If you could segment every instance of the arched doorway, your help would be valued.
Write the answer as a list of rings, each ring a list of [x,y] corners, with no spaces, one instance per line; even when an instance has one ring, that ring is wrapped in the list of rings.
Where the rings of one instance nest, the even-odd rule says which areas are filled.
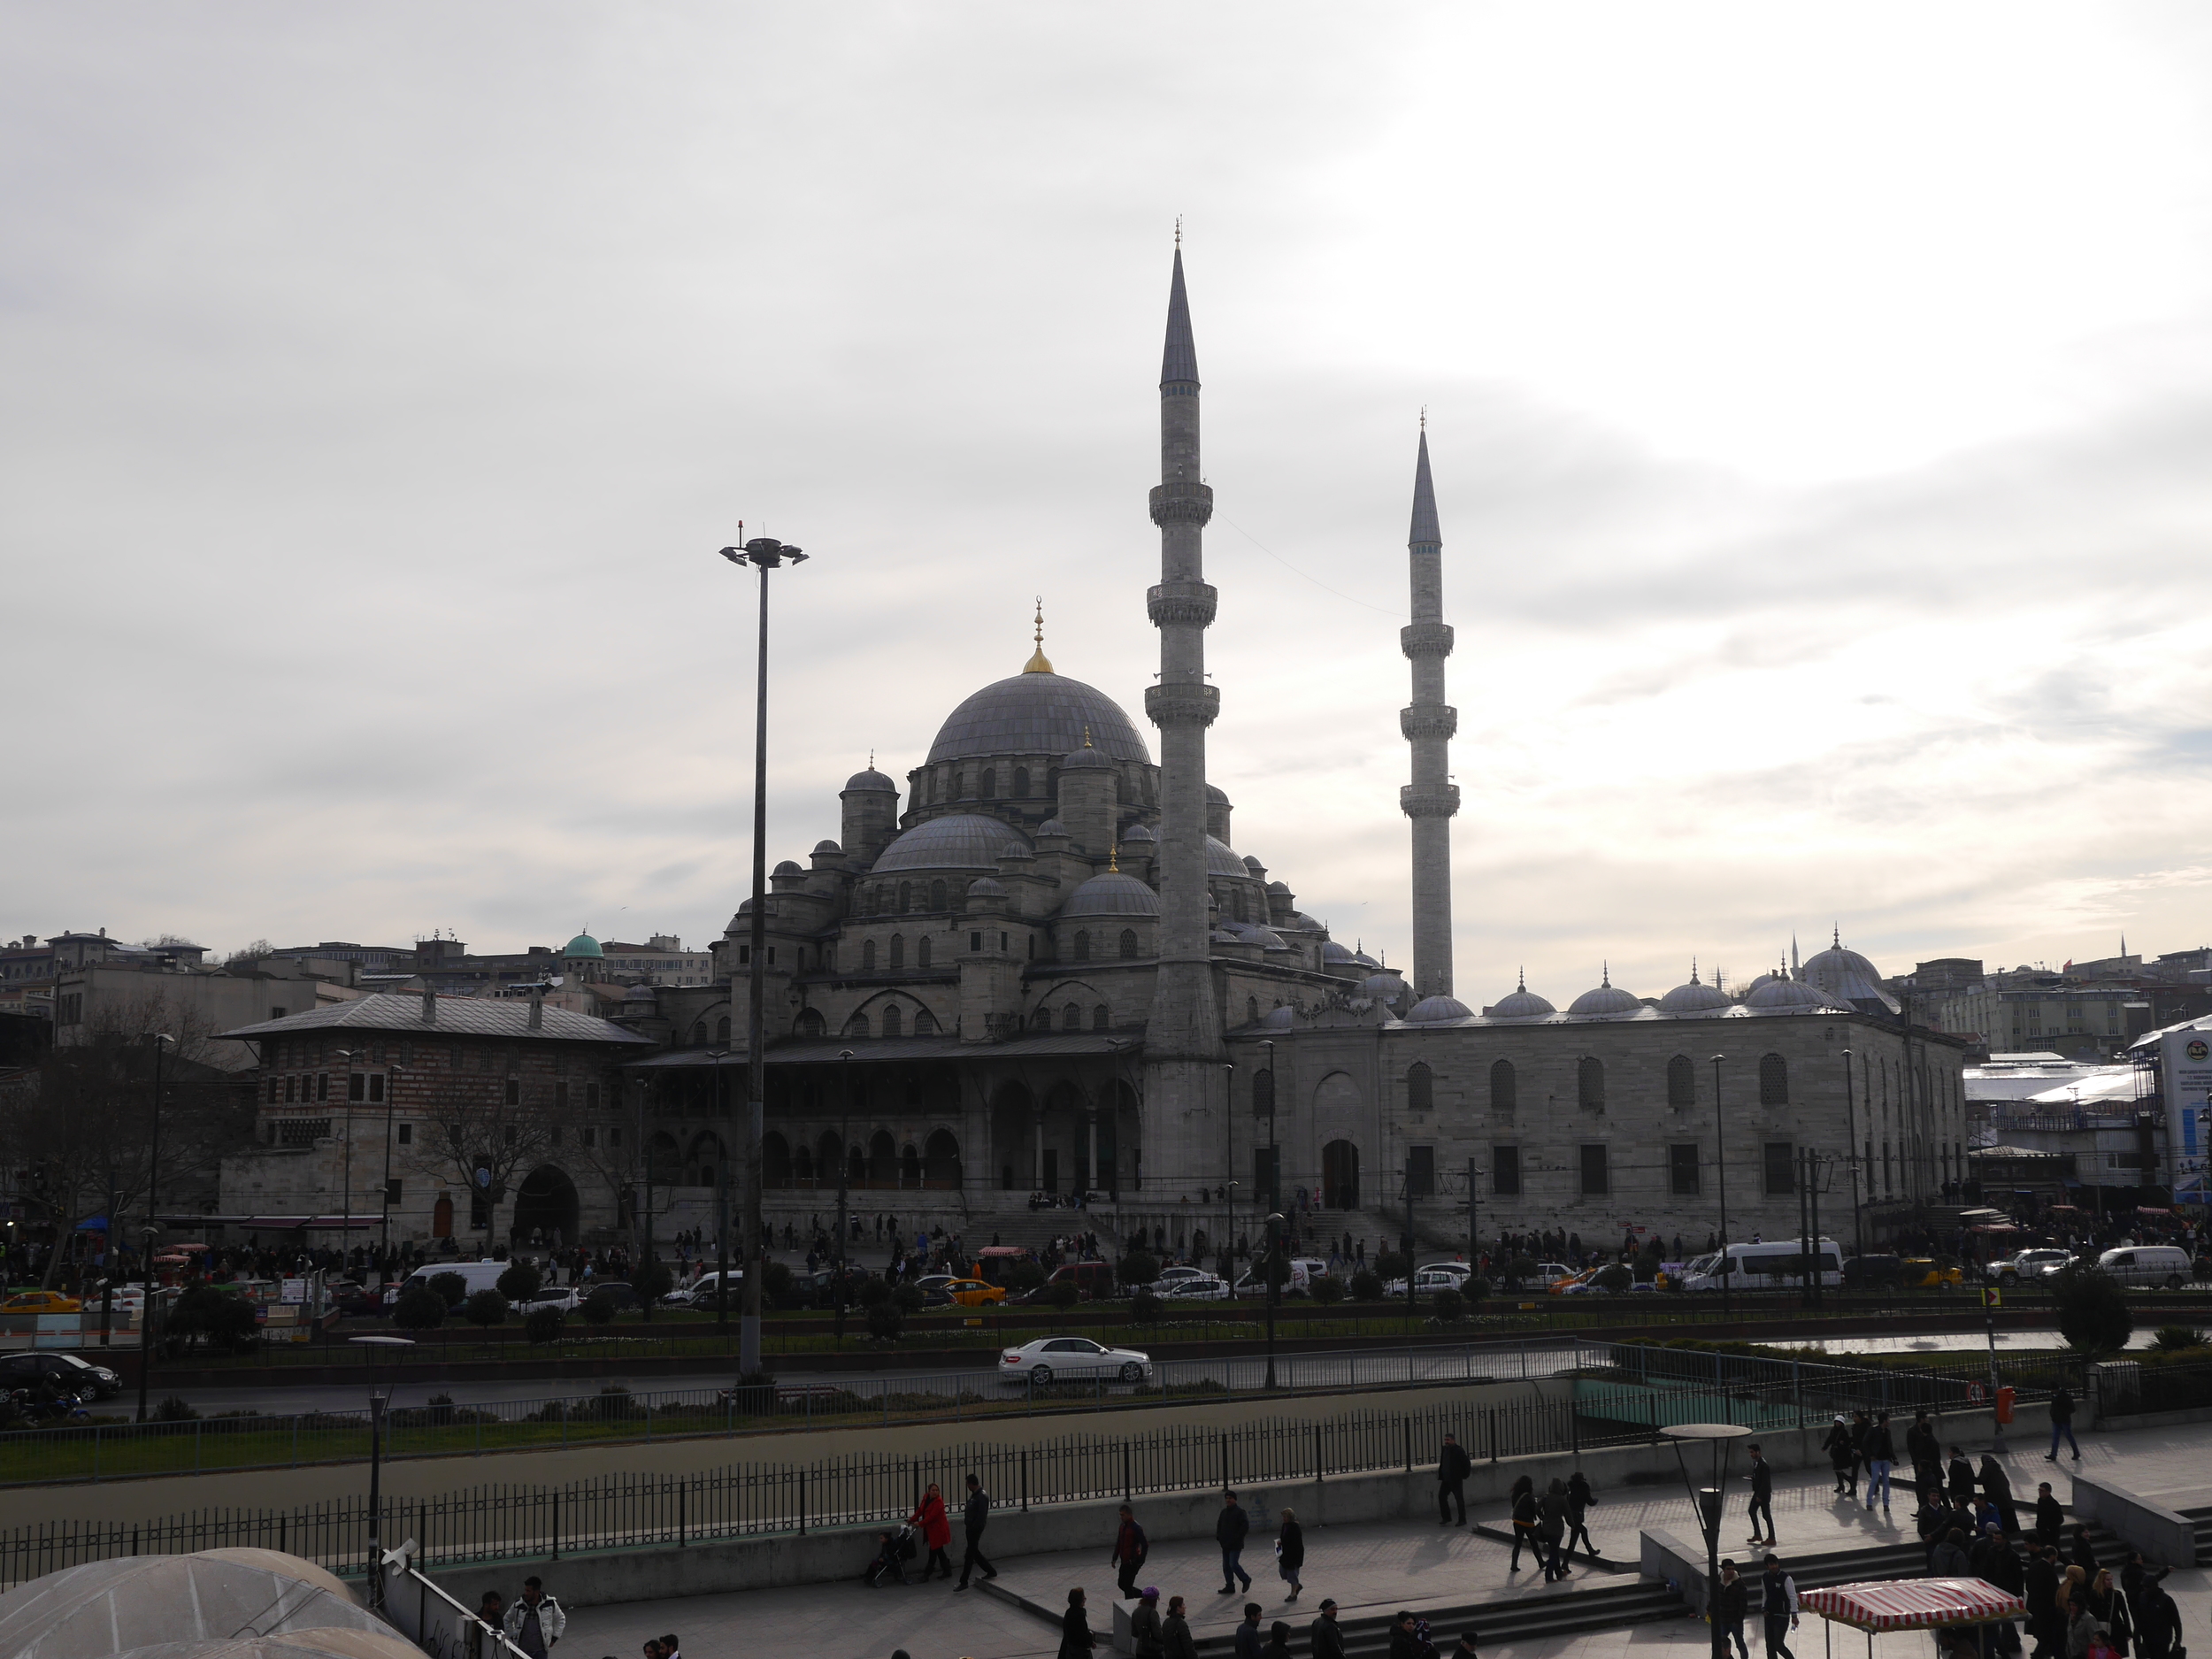
[[[929,1135],[924,1148],[924,1185],[934,1189],[957,1189],[961,1183],[961,1165],[957,1139],[948,1130],[940,1127]]]
[[[869,1185],[875,1187],[895,1189],[898,1184],[897,1148],[889,1132],[879,1130],[871,1137],[868,1148],[868,1169]]]
[[[450,1196],[442,1193],[434,1202],[432,1221],[432,1237],[449,1240],[453,1235],[454,1206]]]
[[[541,1165],[524,1179],[518,1189],[511,1229],[511,1239],[526,1243],[535,1234],[547,1245],[575,1245],[580,1237],[580,1203],[574,1182],[562,1171],[553,1165]],[[450,1225],[450,1203],[446,1206],[447,1225]]]
[[[1356,1146],[1348,1141],[1336,1140],[1324,1145],[1322,1157],[1323,1207],[1338,1210],[1354,1210],[1359,1208],[1358,1153]]]

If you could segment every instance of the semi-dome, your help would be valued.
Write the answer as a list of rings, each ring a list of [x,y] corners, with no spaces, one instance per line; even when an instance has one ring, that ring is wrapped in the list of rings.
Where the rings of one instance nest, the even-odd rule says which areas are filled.
[[[1835,1006],[1833,999],[1816,987],[1806,982],[1778,976],[1770,978],[1745,997],[1745,1005],[1754,1014],[1791,1014],[1825,1011]]]
[[[1350,963],[1353,959],[1351,951],[1336,941],[1325,941],[1321,946],[1321,958],[1325,963]]]
[[[1527,990],[1524,975],[1518,980],[1516,991],[1503,998],[1490,1010],[1490,1017],[1501,1019],[1519,1019],[1548,1018],[1557,1012],[1553,1004],[1539,995]]]
[[[941,727],[926,757],[930,764],[1004,755],[1064,756],[1084,746],[1087,729],[1091,745],[1110,761],[1150,764],[1149,751],[1127,714],[1107,695],[1087,684],[1048,672],[1021,673],[985,687],[960,703]]]
[[[1380,969],[1383,965],[1378,959],[1364,952],[1363,949],[1356,949],[1348,959],[1356,964],[1373,969]]]
[[[1210,834],[1206,839],[1207,873],[1210,876],[1224,876],[1248,879],[1251,874],[1239,856],[1225,842]]]
[[[1076,887],[1063,908],[1062,916],[1069,918],[1094,916],[1156,917],[1162,912],[1159,896],[1141,880],[1123,872],[1109,871],[1094,876]]]
[[[1325,932],[1325,927],[1324,924],[1306,912],[1294,910],[1287,925],[1304,931]]]
[[[979,898],[1002,898],[1007,896],[1007,889],[992,877],[986,876],[976,879],[967,887],[966,895],[971,901]]]
[[[1070,833],[1064,822],[1056,817],[1052,817],[1040,826],[1036,833],[1040,838],[1054,836],[1067,837]]]
[[[1021,861],[1033,861],[1034,856],[1033,850],[1023,841],[1017,840],[1005,843],[999,855],[1000,858]]]
[[[602,958],[603,953],[598,941],[587,933],[580,933],[568,942],[562,952],[565,957]]]
[[[1061,758],[1060,768],[1063,772],[1072,770],[1101,770],[1111,772],[1116,770],[1114,762],[1095,747],[1087,746],[1076,749]]]
[[[899,835],[884,850],[872,868],[877,875],[905,871],[971,870],[993,870],[1013,833],[1002,821],[978,814],[952,814],[924,821]]]
[[[1439,1023],[1472,1017],[1472,1011],[1464,1004],[1448,995],[1439,995],[1422,999],[1404,1017],[1409,1023]]]
[[[1617,1018],[1632,1016],[1641,1010],[1642,1003],[1631,991],[1610,986],[1609,967],[1602,971],[1601,986],[1586,992],[1572,1002],[1567,1011],[1571,1017],[1588,1018]]]
[[[1272,1010],[1259,1021],[1260,1028],[1272,1030],[1287,1030],[1294,1026],[1296,1010],[1287,1005],[1284,1005]]]
[[[1210,803],[1226,806],[1232,804],[1230,799],[1221,788],[1210,783],[1205,786],[1206,799]]]
[[[1247,871],[1256,879],[1264,879],[1265,867],[1256,856],[1247,855],[1242,861]]]
[[[1360,982],[1359,991],[1372,998],[1385,1002],[1395,1002],[1407,995],[1409,988],[1402,979],[1394,972],[1385,972],[1369,975]]]
[[[1801,979],[1835,1000],[1870,1012],[1870,1003],[1893,1014],[1901,1011],[1901,1003],[1880,986],[1881,974],[1870,959],[1856,951],[1840,946],[1839,930],[1832,934],[1832,947],[1810,956],[1802,964]]]
[[[1717,986],[1701,982],[1694,962],[1691,980],[1667,992],[1657,1003],[1662,1013],[1674,1015],[1690,1015],[1714,1011],[1731,1006],[1731,999]]]
[[[625,993],[623,1001],[626,1003],[635,1002],[649,1003],[655,1000],[657,995],[651,987],[641,982],[629,987]]]
[[[1279,894],[1288,897],[1292,891],[1284,880],[1277,879],[1267,883],[1266,889],[1271,895]]]
[[[845,791],[897,794],[897,786],[892,779],[878,771],[872,766],[851,776],[844,786]]]

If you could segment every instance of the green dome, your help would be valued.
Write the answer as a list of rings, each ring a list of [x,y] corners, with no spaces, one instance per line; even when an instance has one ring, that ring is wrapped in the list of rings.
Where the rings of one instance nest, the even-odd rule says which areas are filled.
[[[600,944],[588,933],[580,933],[570,941],[562,953],[565,957],[572,958],[583,957],[600,958],[603,956]]]

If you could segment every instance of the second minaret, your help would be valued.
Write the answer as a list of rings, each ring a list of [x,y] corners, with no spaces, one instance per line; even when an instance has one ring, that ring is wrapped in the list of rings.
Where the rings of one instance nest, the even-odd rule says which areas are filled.
[[[1411,750],[1411,782],[1401,790],[1401,808],[1411,822],[1414,995],[1418,998],[1451,995],[1454,987],[1449,819],[1459,810],[1459,789],[1449,781],[1448,744],[1456,728],[1456,710],[1446,703],[1445,660],[1454,649],[1454,630],[1441,620],[1441,535],[1434,499],[1424,419],[1418,447],[1409,538],[1411,622],[1401,631],[1402,649],[1411,664],[1411,704],[1402,710],[1401,726]]]

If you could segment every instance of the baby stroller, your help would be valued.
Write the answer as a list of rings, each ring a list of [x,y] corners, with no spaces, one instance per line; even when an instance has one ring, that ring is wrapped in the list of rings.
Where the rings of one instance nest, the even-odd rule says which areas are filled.
[[[904,1576],[903,1563],[913,1558],[918,1552],[914,1538],[915,1530],[911,1523],[901,1525],[896,1531],[879,1533],[879,1552],[868,1568],[864,1581],[869,1588],[879,1587],[887,1578],[904,1584],[908,1582]]]

